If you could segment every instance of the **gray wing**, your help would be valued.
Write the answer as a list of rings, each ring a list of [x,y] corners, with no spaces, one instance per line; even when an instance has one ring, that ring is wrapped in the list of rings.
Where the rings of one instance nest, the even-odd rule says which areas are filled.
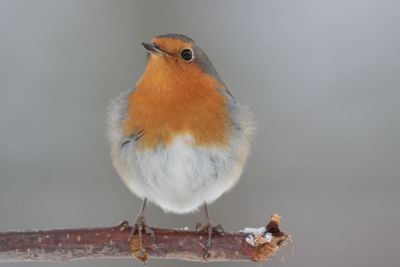
[[[113,149],[117,144],[121,148],[133,141],[139,140],[145,133],[141,130],[140,130],[125,138],[122,131],[121,122],[125,119],[127,115],[128,105],[128,98],[131,93],[137,88],[133,87],[131,89],[121,93],[114,99],[110,102],[107,121],[108,131],[108,135],[109,141]]]

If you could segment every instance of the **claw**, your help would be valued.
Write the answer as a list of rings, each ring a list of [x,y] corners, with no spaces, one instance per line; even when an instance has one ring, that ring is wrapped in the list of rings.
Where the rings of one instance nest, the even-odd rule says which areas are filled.
[[[225,234],[223,233],[225,233],[223,228],[221,224],[219,224],[214,227],[213,228],[213,232],[217,233],[222,236]]]
[[[153,230],[145,223],[145,220],[143,215],[139,215],[137,218],[136,222],[133,226],[129,236],[128,239],[129,243],[132,239],[133,235],[138,234],[139,251],[138,255],[134,254],[133,256],[134,256],[143,262],[147,262],[147,256],[145,248],[143,242],[143,232],[151,237],[153,244],[155,243],[155,234]]]
[[[195,231],[198,232],[208,232],[208,229],[211,227],[213,233],[217,233],[222,236],[225,234],[224,230],[221,224],[214,226],[213,228],[211,224],[208,224],[204,225],[201,223],[197,223],[195,227]]]
[[[195,227],[197,233],[198,232],[204,232],[208,233],[208,238],[205,244],[203,245],[202,246],[204,250],[203,255],[204,260],[208,260],[207,259],[209,256],[209,251],[212,247],[213,246],[213,242],[212,237],[213,233],[222,236],[224,235],[224,230],[222,226],[223,225],[218,225],[214,227],[213,227],[211,223],[204,225],[200,223],[197,223]]]
[[[197,223],[195,227],[195,231],[197,232],[201,232],[204,231],[205,227],[202,223]]]

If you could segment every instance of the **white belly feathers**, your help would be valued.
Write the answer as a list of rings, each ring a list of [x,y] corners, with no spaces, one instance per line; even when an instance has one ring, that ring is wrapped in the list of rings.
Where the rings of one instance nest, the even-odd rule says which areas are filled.
[[[175,138],[172,144],[165,146],[160,146],[153,150],[138,151],[134,148],[135,144],[131,143],[123,148],[122,154],[127,162],[127,168],[122,175],[125,182],[131,190],[141,197],[145,197],[167,211],[178,213],[184,213],[195,211],[200,205],[214,201],[222,194],[233,186],[238,180],[242,170],[242,164],[237,164],[241,161],[233,155],[230,148],[221,149],[219,148],[201,148],[193,146],[193,138],[188,135],[182,135]]]

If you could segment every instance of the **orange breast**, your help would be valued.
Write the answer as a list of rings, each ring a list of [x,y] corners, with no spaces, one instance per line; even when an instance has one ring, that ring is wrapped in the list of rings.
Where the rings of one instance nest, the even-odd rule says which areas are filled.
[[[137,84],[135,89],[128,98],[128,108],[127,115],[122,124],[125,136],[130,136],[139,131],[143,131],[144,135],[138,141],[140,149],[149,149],[154,148],[158,145],[167,145],[171,143],[174,137],[180,134],[190,134],[194,139],[196,146],[215,146],[222,147],[228,144],[231,125],[225,106],[227,99],[217,91],[215,87],[224,88],[222,85],[193,65],[184,65],[173,64],[162,58],[154,58],[149,61],[144,74]]]

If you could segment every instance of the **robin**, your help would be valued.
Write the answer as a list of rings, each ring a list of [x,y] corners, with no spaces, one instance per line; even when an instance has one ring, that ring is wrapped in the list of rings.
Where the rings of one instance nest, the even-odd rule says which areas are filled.
[[[131,234],[138,234],[141,258],[145,256],[142,242],[144,233],[150,234],[154,239],[154,232],[145,224],[144,213],[147,201],[151,201],[167,212],[182,214],[196,211],[203,204],[207,221],[206,225],[197,224],[197,230],[207,231],[208,238],[204,247],[205,257],[212,246],[212,233],[223,231],[221,226],[213,227],[208,211],[207,205],[213,202],[237,183],[240,177],[247,159],[254,125],[251,113],[243,106],[238,103],[229,91],[204,51],[189,37],[179,34],[167,34],[154,37],[149,43],[142,43],[148,54],[147,65],[143,74],[133,89],[122,93],[111,102],[108,119],[108,136],[111,147],[113,163],[118,173],[130,190],[144,200]]]

